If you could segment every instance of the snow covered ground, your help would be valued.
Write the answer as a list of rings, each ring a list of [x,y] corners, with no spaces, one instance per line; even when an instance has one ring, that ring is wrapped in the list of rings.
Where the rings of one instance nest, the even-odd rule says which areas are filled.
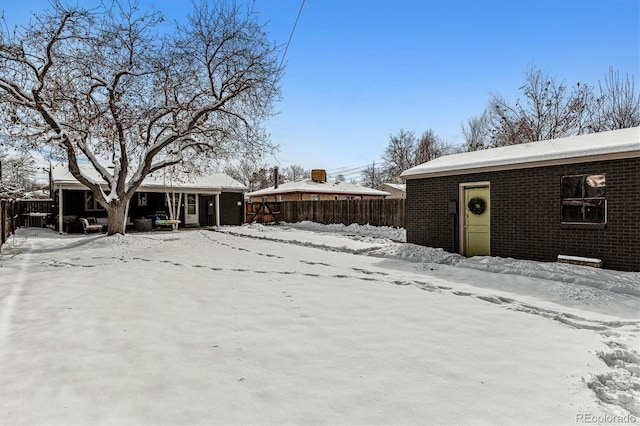
[[[558,424],[631,422],[640,417],[640,275],[561,264],[551,264],[486,257],[466,259],[440,250],[405,244],[402,230],[361,226],[325,226],[306,222],[279,226],[256,225],[205,230],[129,234],[125,236],[60,236],[49,230],[22,229],[3,246],[0,258],[0,423],[9,424]]]

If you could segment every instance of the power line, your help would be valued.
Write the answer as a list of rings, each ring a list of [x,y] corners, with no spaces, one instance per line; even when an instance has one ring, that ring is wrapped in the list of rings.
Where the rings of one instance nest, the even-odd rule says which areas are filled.
[[[296,19],[293,26],[288,40],[285,47],[281,61],[279,65],[279,69],[281,69],[283,64],[290,44],[296,28],[302,11],[306,0],[302,0],[301,3]]]
[[[349,165],[332,169],[327,170],[328,173],[332,175],[343,174],[353,174],[361,172],[365,170],[370,167],[374,162],[382,164],[384,161],[377,159],[379,160],[373,160],[361,165]]]

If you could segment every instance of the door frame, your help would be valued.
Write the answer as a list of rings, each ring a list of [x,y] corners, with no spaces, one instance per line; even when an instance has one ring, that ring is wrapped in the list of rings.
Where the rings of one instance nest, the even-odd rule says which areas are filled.
[[[184,196],[185,197],[184,202],[184,222],[185,226],[192,225],[199,225],[199,197],[197,193],[185,193]],[[195,213],[192,215],[188,213],[188,200],[191,195],[195,196]],[[195,222],[189,221],[195,218]]]
[[[465,201],[465,190],[469,188],[487,188],[490,195],[490,181],[478,181],[476,182],[467,182],[459,183],[459,192],[458,196],[459,202],[458,226],[459,232],[458,238],[459,244],[459,253],[466,256],[465,250],[466,244],[465,212],[466,208]],[[489,240],[491,233],[491,221],[489,217]],[[490,198],[488,203],[491,203]],[[490,246],[489,251],[490,253]]]

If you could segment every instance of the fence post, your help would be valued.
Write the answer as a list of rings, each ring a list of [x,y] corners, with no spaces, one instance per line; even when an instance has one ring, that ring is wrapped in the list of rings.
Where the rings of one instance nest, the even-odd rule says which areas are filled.
[[[17,229],[18,225],[17,225],[19,217],[18,213],[19,211],[19,206],[20,202],[18,201],[14,201],[12,211],[12,229],[11,234],[15,236],[15,230]]]
[[[0,247],[5,241],[5,230],[6,202],[5,200],[0,200]]]

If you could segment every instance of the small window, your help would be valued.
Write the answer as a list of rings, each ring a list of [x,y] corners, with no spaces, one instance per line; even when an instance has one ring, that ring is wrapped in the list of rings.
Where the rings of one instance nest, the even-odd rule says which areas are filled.
[[[276,195],[275,200],[276,198],[276,202],[282,202],[282,196],[280,195]]]
[[[319,194],[310,194],[310,200],[315,201],[319,201],[320,199],[320,198]]]
[[[104,210],[104,208],[99,204],[95,198],[93,193],[89,191],[85,191],[84,193],[85,203],[85,211],[93,211]]]
[[[187,194],[186,197],[186,214],[191,215],[195,215],[197,211],[196,201],[197,199],[196,194]]]
[[[606,190],[606,174],[594,174],[592,175],[575,175],[562,177],[561,185],[562,195],[562,223],[593,223],[602,224],[606,223],[607,217]]]
[[[147,206],[147,193],[137,193],[138,201],[138,206]]]
[[[262,198],[262,202],[265,203],[268,201],[268,196],[263,196]]]

